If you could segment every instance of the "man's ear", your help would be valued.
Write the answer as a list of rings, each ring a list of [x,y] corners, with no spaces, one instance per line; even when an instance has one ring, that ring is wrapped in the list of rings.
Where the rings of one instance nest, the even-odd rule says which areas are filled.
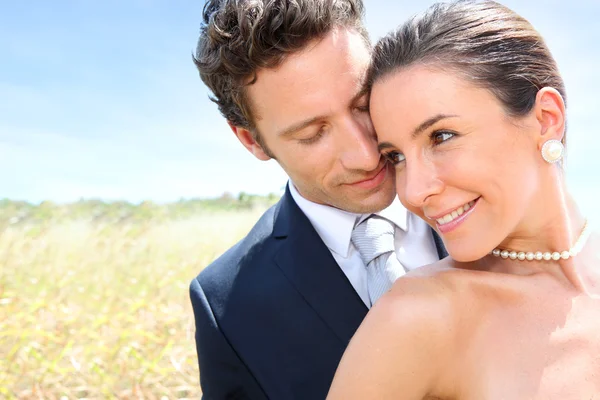
[[[270,160],[271,158],[263,149],[261,145],[256,141],[252,133],[247,129],[233,125],[232,123],[228,121],[229,126],[238,139],[246,149],[252,153],[257,159],[264,161]]]
[[[545,142],[551,139],[562,141],[564,135],[566,123],[565,103],[561,95],[556,89],[549,87],[545,87],[537,92],[535,107],[535,115],[537,120],[541,127],[539,139],[539,147],[541,148]]]

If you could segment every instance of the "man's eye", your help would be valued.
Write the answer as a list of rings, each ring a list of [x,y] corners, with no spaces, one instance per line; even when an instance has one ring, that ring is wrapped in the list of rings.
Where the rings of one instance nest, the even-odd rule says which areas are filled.
[[[300,144],[307,145],[317,142],[323,135],[325,131],[324,129],[320,129],[316,134],[309,138],[303,139],[298,139],[298,141]]]
[[[405,157],[402,153],[394,151],[392,151],[384,154],[384,158],[393,165],[396,165],[404,161],[405,161]]]

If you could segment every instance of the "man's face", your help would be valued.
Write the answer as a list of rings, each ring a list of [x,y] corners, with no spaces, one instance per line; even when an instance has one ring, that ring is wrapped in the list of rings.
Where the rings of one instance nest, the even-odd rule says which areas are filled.
[[[364,76],[370,60],[370,52],[362,37],[355,30],[337,29],[329,33],[323,40],[312,43],[303,50],[289,56],[278,68],[258,70],[256,82],[248,87],[247,95],[251,103],[257,129],[265,145],[291,179],[300,193],[308,200],[353,212],[366,213],[381,210],[390,204],[394,196],[394,171],[381,157],[377,148],[377,141],[367,109],[367,98],[363,91]],[[259,159],[269,158],[256,147],[252,150]]]

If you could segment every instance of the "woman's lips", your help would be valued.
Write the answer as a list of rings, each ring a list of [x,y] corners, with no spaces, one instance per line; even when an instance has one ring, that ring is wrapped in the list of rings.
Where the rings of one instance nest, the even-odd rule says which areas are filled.
[[[480,197],[475,200],[466,204],[458,209],[435,220],[436,221],[436,225],[440,233],[448,233],[456,229],[473,213],[477,206],[480,199]],[[460,213],[460,209],[464,210]]]

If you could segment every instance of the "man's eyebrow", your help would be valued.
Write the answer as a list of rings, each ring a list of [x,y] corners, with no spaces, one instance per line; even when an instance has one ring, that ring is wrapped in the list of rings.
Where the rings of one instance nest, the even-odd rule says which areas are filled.
[[[278,137],[287,137],[291,136],[297,132],[317,122],[323,120],[327,118],[324,114],[320,116],[312,117],[294,124],[284,129],[278,133]]]
[[[326,115],[320,115],[301,121],[290,126],[280,131],[278,134],[279,137],[288,137],[305,128],[319,121],[327,119],[329,117]],[[361,83],[360,88],[354,95],[351,99],[349,104],[353,107],[363,96],[367,95],[369,91],[367,86],[364,81],[364,75],[361,79]]]
[[[312,117],[294,124],[284,129],[278,133],[278,137],[288,137],[305,128],[319,121],[327,119],[327,115],[322,115],[320,116]],[[361,86],[361,88],[352,98],[349,105],[355,105],[362,97],[368,93],[368,89],[364,86]]]
[[[451,115],[439,114],[437,115],[432,117],[428,119],[423,122],[416,128],[414,130],[411,136],[413,140],[414,139],[420,134],[428,128],[440,121],[444,119],[457,117],[457,115]]]
[[[361,98],[368,94],[369,91],[367,87],[363,85],[362,85],[360,89],[352,98],[350,103],[351,105],[355,105]]]

